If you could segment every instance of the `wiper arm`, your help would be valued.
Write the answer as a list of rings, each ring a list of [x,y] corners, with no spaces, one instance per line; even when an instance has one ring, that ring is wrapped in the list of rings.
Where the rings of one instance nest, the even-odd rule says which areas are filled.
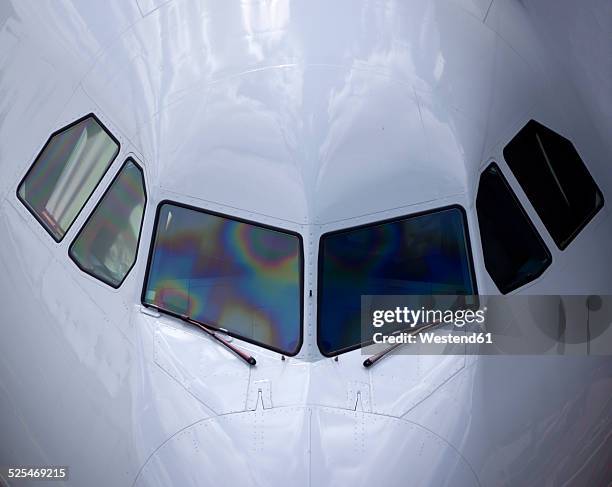
[[[378,353],[369,357],[363,362],[363,366],[367,368],[371,367],[387,355],[399,347],[406,344],[404,343],[397,343],[392,345]],[[411,336],[419,334],[423,331],[432,328],[442,323],[436,320],[436,322],[422,326],[413,330],[407,334]]]
[[[195,325],[235,354],[250,366],[256,365],[256,359],[252,356],[235,346],[220,336],[215,331],[204,324],[194,320],[187,315],[181,315],[170,313],[167,314],[177,317],[183,321],[190,324]],[[155,309],[159,312],[163,313],[167,313],[167,312],[153,305],[147,305]]]
[[[189,316],[185,315],[181,315],[180,319],[188,323],[196,326],[205,332],[224,346],[233,352],[244,361],[251,366],[256,365],[256,359],[252,356],[236,347],[226,340],[220,336],[214,330],[203,324],[190,318]]]

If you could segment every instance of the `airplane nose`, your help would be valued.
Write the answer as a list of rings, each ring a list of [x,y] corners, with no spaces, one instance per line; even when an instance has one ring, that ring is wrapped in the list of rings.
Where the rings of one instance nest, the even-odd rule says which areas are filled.
[[[167,441],[151,456],[138,474],[135,487],[171,486],[192,487],[229,485],[268,486],[363,486],[382,485],[386,486],[427,485],[478,486],[478,481],[472,469],[453,446],[421,426],[398,418],[344,409],[313,406],[279,407],[222,415],[203,420],[179,432]]]

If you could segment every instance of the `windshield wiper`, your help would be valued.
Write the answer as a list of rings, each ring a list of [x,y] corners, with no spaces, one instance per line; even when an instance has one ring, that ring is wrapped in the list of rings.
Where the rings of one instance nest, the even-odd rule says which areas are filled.
[[[235,354],[250,366],[256,366],[256,359],[252,356],[233,345],[225,339],[221,337],[218,333],[204,324],[194,320],[187,315],[181,315],[170,313],[153,305],[147,305],[155,309],[159,312],[168,314],[177,317],[183,321],[192,325],[195,325]]]
[[[214,330],[203,324],[190,318],[189,316],[185,315],[181,315],[180,319],[188,323],[196,326],[205,332],[224,346],[233,352],[249,365],[252,366],[256,365],[256,359],[252,356],[236,347],[226,340],[220,336]]]
[[[378,353],[369,357],[363,362],[363,366],[367,368],[371,367],[387,355],[399,347],[407,343],[397,343],[392,345]],[[427,324],[415,329],[408,333],[409,336],[411,336],[419,334],[423,331],[431,328],[438,325],[442,324],[441,322],[437,321],[430,324]]]

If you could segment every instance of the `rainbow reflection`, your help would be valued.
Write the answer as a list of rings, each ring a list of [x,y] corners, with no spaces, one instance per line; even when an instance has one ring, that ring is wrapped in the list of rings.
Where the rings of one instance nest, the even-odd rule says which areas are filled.
[[[189,316],[193,319],[218,328],[223,328],[238,336],[290,355],[295,354],[300,341],[301,317],[301,243],[296,235],[207,213],[201,210],[165,203],[159,208],[153,251],[145,293],[145,302],[173,313]]]

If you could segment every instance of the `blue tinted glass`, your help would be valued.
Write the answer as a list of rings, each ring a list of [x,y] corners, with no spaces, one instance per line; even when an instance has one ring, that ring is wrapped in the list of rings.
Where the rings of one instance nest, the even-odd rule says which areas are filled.
[[[320,246],[319,309],[318,343],[323,354],[330,355],[357,346],[361,344],[360,309],[362,295],[387,295],[474,294],[475,288],[469,254],[463,211],[458,208],[451,208],[395,221],[329,234],[322,237]]]
[[[213,327],[226,329],[232,334],[288,354],[296,354],[300,342],[301,324],[301,246],[299,238],[294,235],[206,213],[202,211],[164,203],[159,211],[152,257],[143,302],[173,313],[186,316]]]

